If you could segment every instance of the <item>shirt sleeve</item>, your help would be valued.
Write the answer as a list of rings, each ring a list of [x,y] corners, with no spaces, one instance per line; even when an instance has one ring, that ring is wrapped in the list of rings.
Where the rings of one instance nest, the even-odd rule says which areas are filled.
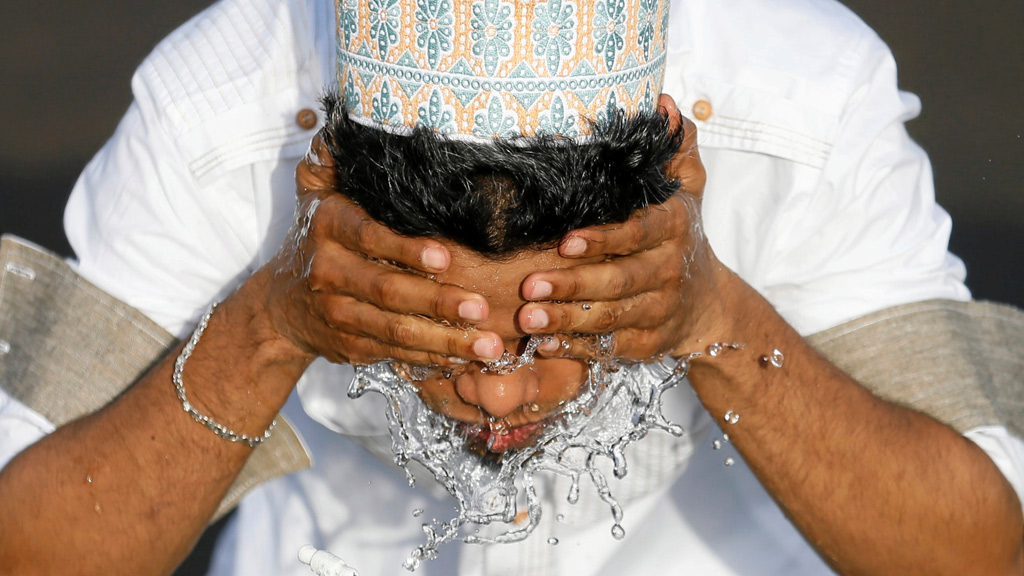
[[[141,100],[135,100],[112,137],[85,169],[74,187],[64,217],[65,230],[77,257],[76,272],[112,295],[138,309],[172,333],[182,338],[211,300],[222,298],[251,273],[258,244],[253,205],[253,187],[243,168],[201,187],[188,170],[188,164],[160,122],[158,112]]]
[[[932,174],[927,154],[909,137],[903,124],[918,115],[921,105],[915,96],[897,90],[895,64],[885,44],[872,35],[862,42],[863,54],[847,88],[848,99],[840,117],[832,149],[815,186],[799,192],[787,199],[771,260],[773,264],[764,279],[764,293],[796,328],[806,335],[877,310],[906,303],[938,298],[965,300],[971,297],[963,282],[966,273],[962,262],[947,251],[952,220],[935,201]]]
[[[972,441],[985,451],[1003,474],[1014,489],[1022,506],[1024,512],[1024,441],[1011,434],[1005,427],[997,426],[987,426],[973,429],[966,432],[964,436]]]
[[[0,469],[6,466],[16,455],[48,434],[54,431],[55,427],[46,418],[29,408],[0,389]]]

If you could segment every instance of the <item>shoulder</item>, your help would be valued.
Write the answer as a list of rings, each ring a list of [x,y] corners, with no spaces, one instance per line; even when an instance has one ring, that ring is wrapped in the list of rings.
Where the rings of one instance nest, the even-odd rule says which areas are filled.
[[[199,180],[253,160],[251,153],[276,158],[282,146],[303,147],[313,132],[295,122],[298,112],[307,109],[315,110],[323,82],[322,51],[317,51],[318,37],[326,27],[323,22],[327,0],[223,0],[207,8],[164,39],[140,65],[132,81],[133,94],[147,121],[159,125],[178,145],[194,176]]]
[[[713,115],[704,120],[697,118],[699,128],[712,140],[706,144],[766,153],[818,167],[826,161],[850,100],[880,66],[892,67],[891,90],[896,93],[895,69],[889,50],[876,33],[847,8],[834,0],[676,0],[672,5],[666,90],[678,98],[682,110],[691,110],[697,101],[710,102]]]

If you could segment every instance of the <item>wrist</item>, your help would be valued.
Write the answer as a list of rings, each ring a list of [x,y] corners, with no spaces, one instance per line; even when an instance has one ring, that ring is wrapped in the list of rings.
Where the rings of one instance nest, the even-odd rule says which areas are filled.
[[[701,278],[700,297],[691,299],[688,308],[685,312],[689,315],[687,335],[671,354],[676,357],[685,357],[706,352],[712,343],[733,342],[744,336],[749,323],[749,314],[757,312],[755,300],[762,300],[761,296],[727,267],[713,257],[704,265],[705,271],[701,274],[692,276]]]
[[[264,305],[267,283],[263,274],[257,272],[216,308],[180,377],[188,391],[189,402],[200,412],[223,426],[248,436],[258,436],[268,428],[287,399],[299,378],[315,357],[305,352],[275,330],[269,309]]]

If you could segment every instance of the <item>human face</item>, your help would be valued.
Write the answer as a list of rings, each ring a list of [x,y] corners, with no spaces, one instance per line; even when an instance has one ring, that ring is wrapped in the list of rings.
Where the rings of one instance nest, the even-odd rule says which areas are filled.
[[[532,364],[510,371],[486,370],[486,364],[476,362],[451,370],[432,370],[424,380],[414,380],[422,400],[433,410],[465,423],[471,442],[496,453],[527,445],[539,435],[545,422],[558,413],[561,405],[575,397],[588,375],[588,365],[584,361],[562,358],[545,358],[537,356]],[[521,291],[525,277],[538,270],[564,268],[589,261],[563,259],[555,249],[526,250],[507,260],[493,260],[453,243],[447,243],[451,256],[451,263],[447,271],[437,276],[438,281],[457,285],[487,297],[490,310],[489,318],[478,327],[498,333],[510,354],[521,354],[530,336],[523,332],[518,321],[518,314],[525,303]],[[409,371],[398,365],[398,371],[408,377]]]

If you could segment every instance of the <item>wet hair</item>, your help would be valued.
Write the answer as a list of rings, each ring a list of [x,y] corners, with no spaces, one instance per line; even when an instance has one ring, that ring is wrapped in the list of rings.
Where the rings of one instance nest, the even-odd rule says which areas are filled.
[[[655,112],[627,118],[621,113],[602,125],[595,125],[595,135],[584,141],[552,136],[523,137],[482,143],[454,140],[421,127],[406,134],[396,134],[361,124],[350,118],[342,99],[334,92],[322,97],[326,118],[325,142],[336,162],[338,190],[364,208],[374,219],[405,235],[444,237],[492,258],[507,256],[528,248],[551,247],[570,230],[593,225],[623,222],[636,210],[665,202],[677,189],[679,183],[665,175],[665,168],[682,141],[682,129],[670,131],[667,117]]]

